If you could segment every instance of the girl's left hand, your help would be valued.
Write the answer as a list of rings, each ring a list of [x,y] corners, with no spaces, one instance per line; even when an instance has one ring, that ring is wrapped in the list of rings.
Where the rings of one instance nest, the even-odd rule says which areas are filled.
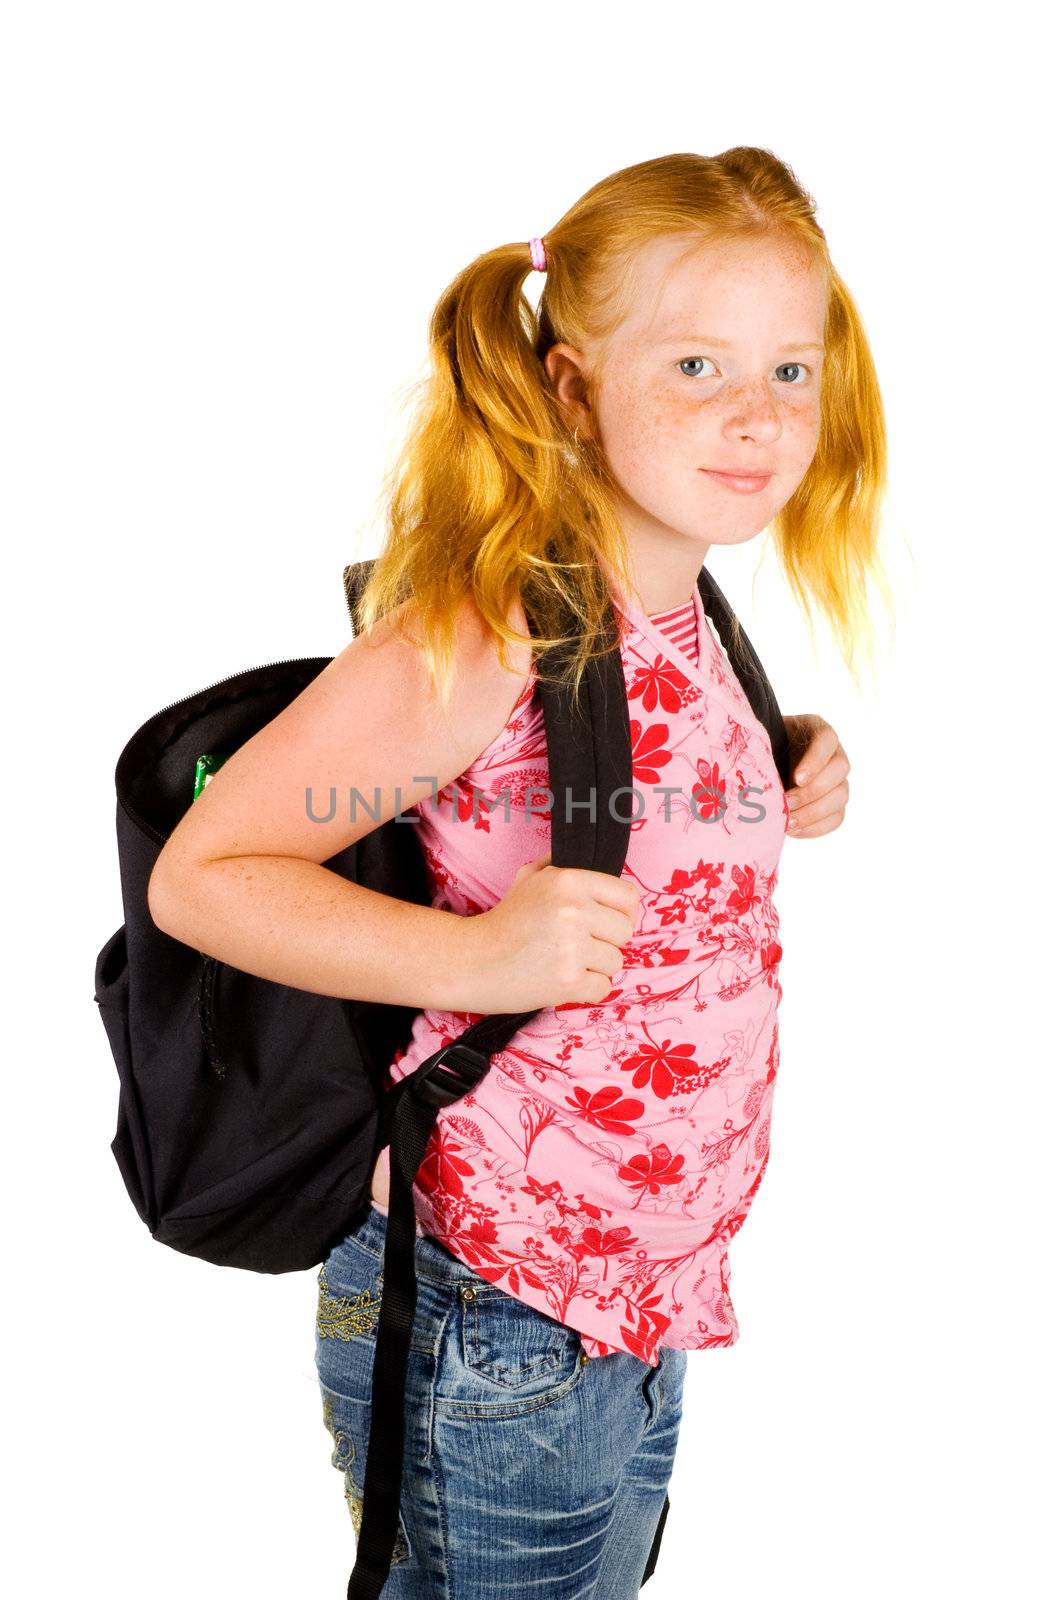
[[[849,795],[848,776],[850,764],[834,729],[822,717],[809,714],[783,717],[787,731],[795,784],[785,795],[789,812],[788,835],[812,838],[831,832],[842,823]]]

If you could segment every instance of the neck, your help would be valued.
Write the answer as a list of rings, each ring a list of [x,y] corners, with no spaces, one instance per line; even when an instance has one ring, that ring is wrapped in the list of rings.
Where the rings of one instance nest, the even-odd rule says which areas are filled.
[[[619,506],[619,518],[626,534],[632,583],[632,599],[644,616],[653,616],[660,611],[674,611],[689,601],[696,588],[709,545],[680,533],[646,514],[631,502]]]
[[[647,616],[676,609],[689,601],[695,591],[708,546],[684,537],[669,529],[626,526],[629,560],[633,582],[633,598],[640,611]]]

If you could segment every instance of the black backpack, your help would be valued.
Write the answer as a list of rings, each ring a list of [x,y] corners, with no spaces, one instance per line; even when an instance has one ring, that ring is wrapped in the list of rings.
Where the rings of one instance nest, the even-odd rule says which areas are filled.
[[[225,758],[281,712],[331,660],[320,657],[288,660],[244,671],[163,708],[132,735],[116,763],[117,831],[124,921],[96,956],[94,994],[119,1073],[118,1125],[111,1148],[136,1211],[159,1243],[215,1264],[269,1273],[304,1271],[323,1262],[367,1203],[377,1154],[389,1143],[391,1175],[362,1520],[347,1600],[376,1600],[388,1576],[399,1516],[407,1365],[416,1302],[414,1184],[439,1112],[478,1087],[493,1058],[536,1013],[483,1016],[394,1085],[388,1067],[410,1042],[414,1008],[318,995],[244,973],[165,934],[148,914],[147,884],[161,848],[193,799],[193,773],[204,754]],[[551,786],[551,863],[620,874],[627,854],[632,776],[628,707],[620,653],[616,650],[588,662],[575,711],[566,688],[541,680],[537,685],[544,718]],[[431,891],[412,809],[386,822],[324,864],[353,882],[413,903],[431,904]],[[703,568],[698,581],[702,600],[755,713],[766,729],[784,789],[792,784],[786,729],[762,666],[712,576]],[[356,632],[355,605],[374,563],[369,560],[344,568],[345,595]],[[666,1497],[642,1583],[654,1572],[669,1503]],[[561,658],[548,651],[543,666],[556,676]]]

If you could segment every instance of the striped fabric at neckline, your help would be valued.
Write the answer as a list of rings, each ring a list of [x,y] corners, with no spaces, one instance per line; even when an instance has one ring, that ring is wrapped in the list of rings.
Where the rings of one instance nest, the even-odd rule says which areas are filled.
[[[647,615],[649,620],[679,649],[694,663],[698,663],[698,628],[694,597],[682,605],[669,611]]]

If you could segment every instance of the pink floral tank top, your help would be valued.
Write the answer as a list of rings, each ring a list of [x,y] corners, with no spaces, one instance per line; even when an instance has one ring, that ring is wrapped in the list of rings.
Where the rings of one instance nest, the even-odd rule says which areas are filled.
[[[778,1048],[781,949],[773,900],[788,811],[766,732],[754,714],[696,593],[685,606],[649,617],[616,594],[633,750],[632,825],[624,876],[638,881],[640,914],[612,991],[601,1004],[546,1007],[517,1033],[476,1090],[440,1113],[413,1191],[418,1232],[431,1234],[478,1275],[576,1331],[591,1358],[624,1350],[656,1366],[659,1345],[690,1350],[732,1345],[740,1333],[729,1290],[729,1246],[744,1222],[767,1165]],[[521,866],[549,851],[548,774],[545,736],[533,669],[504,729],[466,772],[415,808],[436,905],[467,916],[486,911],[505,894]],[[415,1016],[411,1042],[390,1067],[396,1083],[482,1015],[425,1010]],[[509,790],[510,817],[494,800]]]

